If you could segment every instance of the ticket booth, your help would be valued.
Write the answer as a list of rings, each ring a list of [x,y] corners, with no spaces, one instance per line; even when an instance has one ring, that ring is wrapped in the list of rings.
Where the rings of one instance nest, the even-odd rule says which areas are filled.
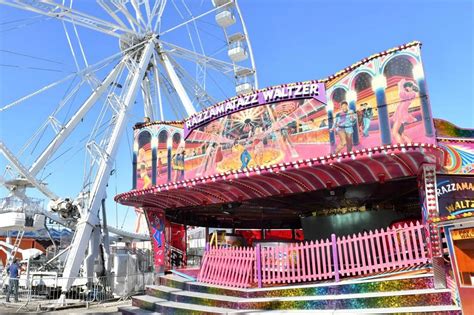
[[[437,225],[444,229],[451,265],[452,276],[455,281],[459,298],[464,314],[474,314],[474,176],[470,175],[441,175],[437,177],[437,190],[439,214]]]

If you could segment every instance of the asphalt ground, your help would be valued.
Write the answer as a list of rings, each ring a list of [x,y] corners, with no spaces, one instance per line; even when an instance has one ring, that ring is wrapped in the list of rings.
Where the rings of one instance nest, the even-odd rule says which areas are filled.
[[[82,305],[84,304],[74,306],[54,309],[54,304],[45,304],[44,301],[39,302],[35,301],[30,302],[27,304],[21,301],[18,303],[7,303],[4,301],[0,301],[0,314],[71,314],[122,314],[118,312],[118,307],[123,306],[131,306],[131,300],[109,302],[105,303],[93,303],[88,305]]]

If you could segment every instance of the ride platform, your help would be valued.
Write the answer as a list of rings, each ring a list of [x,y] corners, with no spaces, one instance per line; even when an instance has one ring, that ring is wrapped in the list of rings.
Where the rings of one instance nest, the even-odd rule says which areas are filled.
[[[260,288],[242,289],[211,285],[190,280],[174,275],[159,276],[158,285],[147,286],[146,295],[133,296],[131,307],[120,307],[119,311],[125,314],[230,314],[291,313],[312,314],[316,311],[320,314],[363,314],[461,314],[461,309],[456,303],[452,285],[444,289],[435,289],[432,269],[426,266],[421,269],[415,270],[398,271],[394,273],[382,274],[375,277],[367,278],[348,279],[338,282],[317,283]]]

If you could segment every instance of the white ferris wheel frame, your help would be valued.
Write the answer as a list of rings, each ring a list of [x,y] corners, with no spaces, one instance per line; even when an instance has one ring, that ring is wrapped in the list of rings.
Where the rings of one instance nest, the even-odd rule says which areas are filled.
[[[75,231],[63,273],[64,282],[61,286],[64,294],[71,287],[73,278],[79,273],[81,264],[85,260],[87,277],[92,274],[94,260],[98,253],[98,245],[100,241],[100,230],[105,231],[107,227],[101,227],[99,220],[99,211],[106,197],[106,188],[113,166],[120,138],[124,131],[129,113],[140,89],[143,95],[145,116],[156,120],[155,108],[158,104],[160,118],[164,120],[161,90],[170,82],[188,116],[194,114],[196,109],[182,81],[184,77],[194,85],[196,100],[210,106],[215,100],[207,94],[204,84],[200,84],[205,78],[206,68],[217,70],[235,80],[238,71],[247,70],[252,76],[254,89],[258,89],[257,76],[252,49],[245,25],[237,1],[230,0],[188,20],[161,32],[160,23],[167,0],[157,0],[152,6],[149,0],[98,0],[97,2],[108,14],[114,22],[107,21],[79,11],[73,8],[73,0],[67,6],[65,0],[60,3],[49,0],[0,0],[1,4],[61,20],[77,71],[74,75],[82,78],[76,89],[85,83],[91,86],[92,92],[76,113],[63,125],[52,114],[43,127],[51,126],[55,132],[54,138],[29,168],[23,165],[1,140],[0,150],[7,159],[26,180],[51,200],[59,204],[65,201],[37,179],[38,173],[61,146],[95,103],[108,92],[106,104],[113,115],[105,137],[99,144],[92,139],[87,144],[87,148],[97,169],[88,198],[77,201],[81,214],[75,225]],[[202,51],[197,53],[194,42],[191,50],[162,41],[161,36],[183,27],[196,26],[195,21],[207,15],[230,7],[235,8],[239,16],[250,61],[250,69],[239,65],[233,61],[225,61],[204,55],[202,43],[198,36],[198,44]],[[138,44],[133,42],[119,53],[93,65],[89,64],[76,26],[80,26],[115,37],[121,40],[128,38],[139,38]],[[72,74],[1,108],[0,113],[71,78]],[[181,58],[194,62],[197,66],[196,72],[198,79],[193,81],[174,58]],[[115,58],[121,59],[104,80],[100,81],[94,75],[95,71]],[[128,70],[127,83],[120,94],[110,91],[110,87],[126,68]],[[76,53],[72,43],[72,38],[76,38],[80,53]],[[166,77],[158,69],[158,64],[165,70]],[[228,44],[229,37],[224,27],[223,31]],[[126,7],[127,3],[133,7],[134,14]],[[73,37],[66,25],[72,26]],[[156,89],[155,95],[151,94],[152,86]],[[148,71],[150,64],[153,71]]]

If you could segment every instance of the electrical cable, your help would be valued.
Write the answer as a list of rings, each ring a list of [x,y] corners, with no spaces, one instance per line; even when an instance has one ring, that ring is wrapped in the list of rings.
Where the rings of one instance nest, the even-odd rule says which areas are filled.
[[[15,55],[29,58],[39,60],[57,64],[62,65],[66,65],[62,62],[59,62],[54,60],[41,57],[34,56],[27,54],[4,49],[0,49],[0,52],[11,54]]]

